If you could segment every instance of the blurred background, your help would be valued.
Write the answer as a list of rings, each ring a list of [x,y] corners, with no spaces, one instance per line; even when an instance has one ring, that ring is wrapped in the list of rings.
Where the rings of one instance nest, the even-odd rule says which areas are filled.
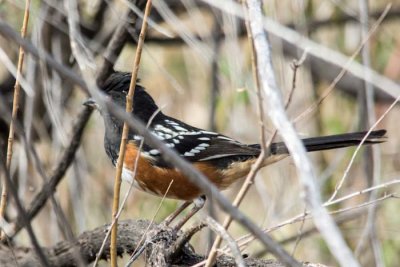
[[[251,66],[251,52],[243,21],[228,12],[209,5],[204,1],[155,1],[143,52],[139,76],[141,81],[165,113],[198,127],[217,131],[246,143],[257,143],[260,139],[259,120],[256,103],[257,99]],[[306,211],[302,190],[292,159],[288,158],[261,170],[240,209],[262,228],[271,229],[270,233],[277,241],[285,241],[284,247],[301,261],[316,262],[334,266],[335,262],[320,235],[316,231],[300,238],[300,234],[314,227],[311,219],[303,220],[280,227],[274,227]],[[25,60],[24,76],[34,92],[32,96],[22,93],[19,119],[30,142],[34,145],[46,173],[50,175],[58,163],[62,152],[69,144],[72,128],[87,96],[45,64],[37,62],[28,53]],[[59,185],[55,194],[75,235],[110,222],[113,186],[115,171],[103,148],[104,124],[98,112],[94,112],[87,125],[76,158]],[[400,261],[400,210],[397,197],[388,197],[379,201],[373,200],[391,193],[398,194],[398,186],[390,185],[372,194],[363,194],[327,208],[338,216],[345,216],[339,228],[363,266],[397,266]],[[360,1],[348,0],[313,0],[279,1],[265,0],[264,5],[265,15],[321,45],[350,57],[359,49],[362,41],[360,17]],[[294,119],[318,100],[327,90],[333,79],[339,72],[325,62],[306,61],[297,68],[295,84],[293,61],[301,59],[303,47],[290,49],[280,37],[270,36],[276,77],[285,100],[295,86],[288,110],[288,116]],[[366,114],[361,96],[366,84],[350,77],[347,83],[338,83],[316,110],[296,122],[295,126],[301,138],[369,129],[365,121]],[[388,129],[388,142],[377,146],[376,157],[369,161],[363,150],[357,157],[339,193],[339,197],[399,178],[399,111],[396,105],[376,127]],[[79,69],[71,52],[64,1],[32,1],[28,33],[29,39],[37,46],[79,74]],[[373,26],[388,4],[393,4],[382,22],[368,40],[371,68],[381,75],[396,82],[400,80],[400,42],[398,31],[400,24],[400,2],[374,0],[369,2],[368,29]],[[80,0],[79,7],[82,39],[87,55],[93,59],[95,71],[100,68],[107,45],[117,26],[122,23],[131,6],[127,1]],[[328,200],[343,175],[355,149],[351,148],[310,154],[318,179],[323,200]],[[16,141],[11,171],[21,199],[27,207],[41,188],[43,182],[23,142]],[[120,218],[154,218],[158,223],[174,210],[180,202],[165,199],[159,212],[155,213],[162,199],[133,189]],[[6,64],[8,58],[16,66],[19,46],[2,36],[0,40],[0,95],[3,107],[11,111],[14,78]],[[41,245],[49,246],[63,239],[56,216],[49,201],[32,223]],[[131,34],[115,64],[115,70],[132,71],[136,46],[135,42],[141,23],[140,19],[133,25],[129,25]],[[24,2],[20,0],[0,1],[0,18],[19,32],[22,23]],[[371,113],[377,118],[381,117],[395,99],[377,88]],[[212,237],[205,229],[193,239],[192,244],[199,253],[207,253]],[[254,241],[243,246],[243,251],[253,257],[271,257],[258,242]],[[221,223],[226,216],[210,200],[207,207],[185,226],[189,226],[211,211]],[[0,126],[2,150],[7,142],[9,120],[3,111]],[[246,231],[235,222],[229,231],[236,239],[246,235]],[[233,188],[223,192],[228,198],[234,199],[241,185],[239,181]],[[16,235],[16,243],[30,245],[25,230]],[[18,215],[11,201],[7,210],[7,218],[11,221]],[[272,124],[267,120],[267,136],[275,132]],[[361,52],[356,54],[355,61],[362,62]],[[372,200],[374,205],[360,207]],[[122,194],[129,188],[123,183]],[[373,165],[375,176],[370,174]]]

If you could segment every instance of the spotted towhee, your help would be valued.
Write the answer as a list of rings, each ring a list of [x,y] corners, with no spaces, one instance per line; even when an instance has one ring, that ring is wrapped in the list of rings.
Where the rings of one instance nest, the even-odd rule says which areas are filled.
[[[136,85],[133,104],[133,114],[149,126],[150,131],[198,169],[220,189],[224,189],[247,174],[260,153],[260,144],[244,144],[222,134],[208,131],[191,126],[177,119],[168,116],[161,112],[153,99],[142,86]],[[142,190],[160,196],[188,201],[192,201],[202,195],[201,190],[181,173],[162,159],[160,151],[146,144],[146,140],[139,151],[139,147],[142,137],[130,130],[125,157],[122,178]],[[95,105],[100,111],[105,123],[105,132],[104,145],[107,154],[115,166],[118,156],[123,125],[123,121],[97,106],[93,100],[88,100],[85,105]],[[302,139],[304,145],[307,151],[317,151],[358,145],[367,132],[355,132],[343,134]],[[131,73],[114,72],[106,81],[102,89],[116,104],[124,108],[131,78]],[[269,155],[264,162],[264,166],[273,163],[288,156],[288,150],[283,142],[271,143]],[[372,144],[384,142],[385,130],[378,130],[370,133],[364,144]],[[134,166],[139,153],[139,159],[135,177],[133,177]]]

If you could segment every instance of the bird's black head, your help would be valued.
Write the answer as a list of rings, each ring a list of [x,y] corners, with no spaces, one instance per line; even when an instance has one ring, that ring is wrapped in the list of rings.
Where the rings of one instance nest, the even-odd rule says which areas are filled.
[[[104,83],[101,89],[114,104],[116,104],[125,110],[126,104],[126,96],[128,95],[129,87],[131,79],[131,73],[125,72],[113,72],[107,79]],[[153,99],[146,91],[141,85],[136,84],[134,97],[133,98],[133,110],[132,112],[134,115],[145,123],[147,123],[151,117],[155,114],[161,114],[161,113]],[[98,109],[104,118],[108,117],[115,121],[119,121],[108,112],[100,106],[96,102],[92,97],[82,104]],[[122,125],[122,122],[118,123]]]
[[[115,72],[110,75],[108,79],[106,80],[102,89],[111,99],[113,103],[117,104],[125,109],[126,103],[126,97],[128,93],[130,84],[131,77],[131,73],[121,72]],[[133,114],[144,122],[147,123],[150,118],[156,113],[159,112],[158,107],[152,97],[147,93],[143,87],[137,84],[135,90],[133,102]]]
[[[110,112],[98,106],[94,100],[90,99],[83,104],[98,108],[104,120],[105,126],[105,133],[104,144],[106,152],[115,165],[118,156],[121,137],[123,126],[123,121],[115,116]],[[101,89],[111,100],[114,103],[125,109],[126,105],[126,99],[129,89],[131,77],[131,73],[118,72],[114,72],[107,79]],[[146,124],[154,114],[156,114],[155,119],[162,115],[153,99],[145,90],[142,86],[136,85],[133,102],[133,113],[137,118],[141,120]],[[130,131],[128,138],[132,139],[135,133]]]

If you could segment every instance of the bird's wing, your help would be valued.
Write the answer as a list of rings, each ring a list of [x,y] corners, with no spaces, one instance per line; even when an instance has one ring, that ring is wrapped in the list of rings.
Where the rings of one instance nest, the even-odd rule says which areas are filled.
[[[152,123],[151,128],[152,133],[156,135],[161,140],[166,143],[167,146],[175,150],[183,157],[190,162],[207,161],[212,161],[214,162],[223,159],[236,160],[241,158],[245,159],[249,157],[255,157],[260,153],[260,149],[246,145],[226,136],[213,132],[207,131],[197,128],[191,126],[169,117],[161,122],[156,122]],[[166,166],[168,165],[162,159],[159,151],[144,144],[143,151],[144,155],[150,158],[155,165]]]

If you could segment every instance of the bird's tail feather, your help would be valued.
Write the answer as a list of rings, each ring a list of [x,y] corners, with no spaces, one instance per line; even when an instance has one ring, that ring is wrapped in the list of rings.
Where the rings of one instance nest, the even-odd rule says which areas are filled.
[[[362,132],[358,132],[327,136],[307,138],[302,140],[305,147],[308,152],[325,150],[355,146],[359,145],[367,133],[366,131]],[[370,132],[370,133],[363,144],[366,145],[371,144],[375,144],[385,142],[386,138],[386,130],[378,130]],[[279,142],[271,144],[270,151],[272,155],[288,154],[288,150],[286,146],[283,142]]]

